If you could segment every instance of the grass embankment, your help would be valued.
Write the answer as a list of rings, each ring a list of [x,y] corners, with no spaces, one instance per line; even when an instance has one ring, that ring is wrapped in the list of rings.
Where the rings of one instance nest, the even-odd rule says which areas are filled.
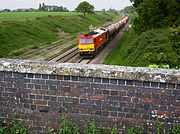
[[[152,30],[145,32],[140,35],[137,35],[131,28],[129,31],[125,32],[123,36],[118,43],[117,46],[105,60],[105,64],[115,65],[128,66],[137,66],[148,67],[148,66],[153,64],[160,65],[168,65],[173,68],[180,65],[180,56],[173,47],[171,41],[169,37],[169,29],[160,29]]]
[[[77,37],[78,33],[82,31],[88,31],[91,24],[94,26],[99,26],[105,23],[109,18],[114,19],[118,16],[115,14],[103,14],[97,13],[99,14],[90,14],[85,16],[81,15],[51,16],[46,17],[38,18],[34,20],[18,21],[4,21],[0,23],[0,58],[12,58],[12,57],[22,53],[26,52],[31,49],[37,48],[50,43],[59,39],[63,37],[64,36],[60,37],[57,33],[57,29],[59,28],[70,35]]]

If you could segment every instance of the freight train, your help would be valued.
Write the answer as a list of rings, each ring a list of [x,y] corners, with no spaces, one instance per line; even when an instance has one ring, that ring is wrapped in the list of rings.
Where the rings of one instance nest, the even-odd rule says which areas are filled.
[[[83,35],[78,38],[78,44],[79,52],[80,56],[87,57],[93,57],[102,47],[106,45],[109,40],[113,37],[125,26],[129,19],[129,16],[125,15],[122,19],[106,27],[101,27],[94,30],[88,33]]]

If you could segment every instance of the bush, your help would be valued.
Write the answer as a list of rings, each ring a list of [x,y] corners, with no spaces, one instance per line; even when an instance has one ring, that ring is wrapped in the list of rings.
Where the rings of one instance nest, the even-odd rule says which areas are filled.
[[[169,38],[169,30],[167,29],[154,29],[143,33],[135,39],[134,39],[130,45],[129,50],[128,48],[126,55],[123,57],[133,66],[148,66],[153,64],[160,65],[169,65],[169,68],[175,68],[179,66],[180,56],[177,52],[172,45],[171,41]]]

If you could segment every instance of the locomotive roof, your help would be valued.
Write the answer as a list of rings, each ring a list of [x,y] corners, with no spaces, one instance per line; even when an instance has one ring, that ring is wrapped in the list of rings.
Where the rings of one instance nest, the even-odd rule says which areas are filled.
[[[83,35],[86,36],[93,36],[94,38],[108,31],[106,28],[101,27],[101,28],[96,29],[92,31],[87,34]]]

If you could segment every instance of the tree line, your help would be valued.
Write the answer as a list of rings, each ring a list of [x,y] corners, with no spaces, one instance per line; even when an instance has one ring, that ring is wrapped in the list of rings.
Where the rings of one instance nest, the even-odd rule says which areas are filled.
[[[12,10],[8,9],[4,9],[0,11],[1,12],[69,12],[69,11],[66,7],[53,5],[46,5],[43,3],[41,4],[40,2],[38,9],[32,8],[25,8]]]
[[[39,3],[39,5],[38,9],[31,8],[27,9],[28,8],[18,9],[12,10],[8,9],[4,9],[0,11],[2,12],[40,12],[38,11],[43,12],[67,12],[69,11],[66,7],[53,5],[47,5],[44,3]],[[76,12],[80,12],[84,14],[84,15],[88,13],[88,14],[90,13],[94,13],[94,5],[92,5],[86,1],[83,1],[82,3],[81,1],[75,10]]]
[[[16,10],[4,9],[0,11],[1,12],[67,12],[69,11],[66,7],[53,5],[47,5],[44,3],[40,3],[38,9],[31,8],[27,9],[26,8],[22,9],[14,9]],[[94,8],[95,10],[94,5],[92,5],[86,1],[82,1],[84,2],[80,2],[78,6],[75,9],[76,12],[80,12],[84,14],[84,15],[96,12],[94,10]],[[113,12],[117,13],[118,12],[114,9],[109,8],[111,9],[107,10],[107,12]],[[104,10],[103,8],[101,12],[106,12],[105,8]]]
[[[51,12],[68,12],[69,11],[66,7],[60,6],[50,5],[46,5],[43,3],[41,4],[40,2],[39,6],[38,11]]]

